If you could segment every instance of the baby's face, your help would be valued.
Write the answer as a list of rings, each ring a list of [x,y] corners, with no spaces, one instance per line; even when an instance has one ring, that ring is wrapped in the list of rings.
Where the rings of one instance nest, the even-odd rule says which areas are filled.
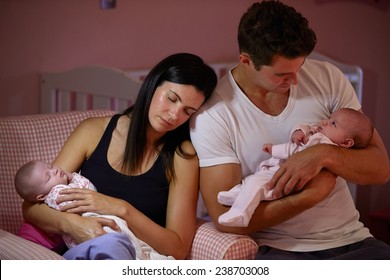
[[[61,184],[68,184],[69,180],[67,174],[61,168],[42,162],[38,162],[35,167],[35,168],[32,180],[34,180],[37,186],[41,186],[41,193],[45,194],[49,193],[52,188],[56,185]]]
[[[346,119],[341,111],[335,111],[337,112],[333,113],[329,119],[325,119],[318,123],[317,132],[320,132],[326,136],[334,142],[340,145],[341,144],[345,141],[347,137],[347,133],[346,133],[348,125],[348,119]]]

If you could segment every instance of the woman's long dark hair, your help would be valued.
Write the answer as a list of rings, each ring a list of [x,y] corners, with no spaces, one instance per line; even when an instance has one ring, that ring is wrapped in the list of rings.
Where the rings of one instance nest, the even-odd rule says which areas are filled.
[[[125,150],[122,165],[123,169],[131,173],[135,172],[142,162],[145,152],[146,146],[147,128],[149,124],[149,120],[148,115],[152,99],[157,87],[161,85],[164,81],[186,85],[191,85],[204,94],[206,100],[210,97],[217,83],[217,78],[215,73],[211,67],[204,63],[202,59],[195,55],[187,53],[178,53],[167,57],[155,66],[146,77],[140,89],[134,105],[126,110],[122,113],[129,115],[131,120],[128,132]],[[174,130],[167,132],[160,140],[158,144],[162,146],[160,154],[164,160],[167,170],[167,178],[174,180],[175,176],[173,160],[176,151],[181,157],[189,158],[195,156],[184,152],[182,148],[182,143],[186,140],[190,140],[189,131],[189,121],[186,122]]]

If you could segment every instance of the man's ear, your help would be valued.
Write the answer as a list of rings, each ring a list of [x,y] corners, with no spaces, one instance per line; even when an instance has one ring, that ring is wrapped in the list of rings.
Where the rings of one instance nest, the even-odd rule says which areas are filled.
[[[241,63],[247,66],[251,65],[252,62],[249,55],[246,53],[240,53],[240,58],[239,56],[240,63]]]
[[[354,140],[351,138],[346,138],[344,142],[340,144],[341,147],[348,148],[352,147],[354,144]]]

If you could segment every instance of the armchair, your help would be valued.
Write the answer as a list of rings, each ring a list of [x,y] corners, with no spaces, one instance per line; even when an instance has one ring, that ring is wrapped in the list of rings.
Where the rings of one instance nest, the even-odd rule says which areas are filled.
[[[0,117],[0,259],[63,259],[60,255],[42,246],[17,236],[18,231],[23,221],[21,210],[22,201],[16,192],[14,186],[14,176],[19,167],[26,162],[35,159],[40,159],[48,162],[52,162],[69,134],[78,123],[88,117],[111,115],[115,112],[108,110],[92,110],[88,111],[73,111],[62,113],[54,113],[9,117]],[[248,236],[222,233],[216,230],[213,223],[199,220],[198,227],[188,259],[253,259],[258,249],[256,242]]]

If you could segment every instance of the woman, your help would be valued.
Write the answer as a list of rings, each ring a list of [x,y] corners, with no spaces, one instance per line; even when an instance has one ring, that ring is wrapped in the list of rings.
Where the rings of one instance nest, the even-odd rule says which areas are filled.
[[[95,247],[93,255],[65,255],[70,258],[132,258],[131,244],[119,234],[104,234],[103,225],[118,229],[113,220],[101,218],[81,217],[79,213],[90,212],[115,215],[125,220],[132,232],[162,255],[172,256],[176,259],[184,259],[188,254],[195,231],[196,219],[196,207],[198,192],[198,159],[190,141],[188,120],[211,94],[216,84],[217,79],[213,70],[198,57],[191,54],[182,53],[172,55],[163,60],[152,69],[143,82],[134,106],[127,109],[123,114],[112,117],[91,118],[84,121],[75,129],[66,142],[53,164],[69,172],[79,171],[95,185],[98,192],[81,189],[66,190],[57,202],[73,201],[59,212],[44,205],[24,202],[23,211],[26,220],[51,233],[70,234],[80,245],[76,246],[81,252],[80,246]],[[104,244],[102,251],[119,246],[114,256],[110,256],[100,251],[98,244]]]

